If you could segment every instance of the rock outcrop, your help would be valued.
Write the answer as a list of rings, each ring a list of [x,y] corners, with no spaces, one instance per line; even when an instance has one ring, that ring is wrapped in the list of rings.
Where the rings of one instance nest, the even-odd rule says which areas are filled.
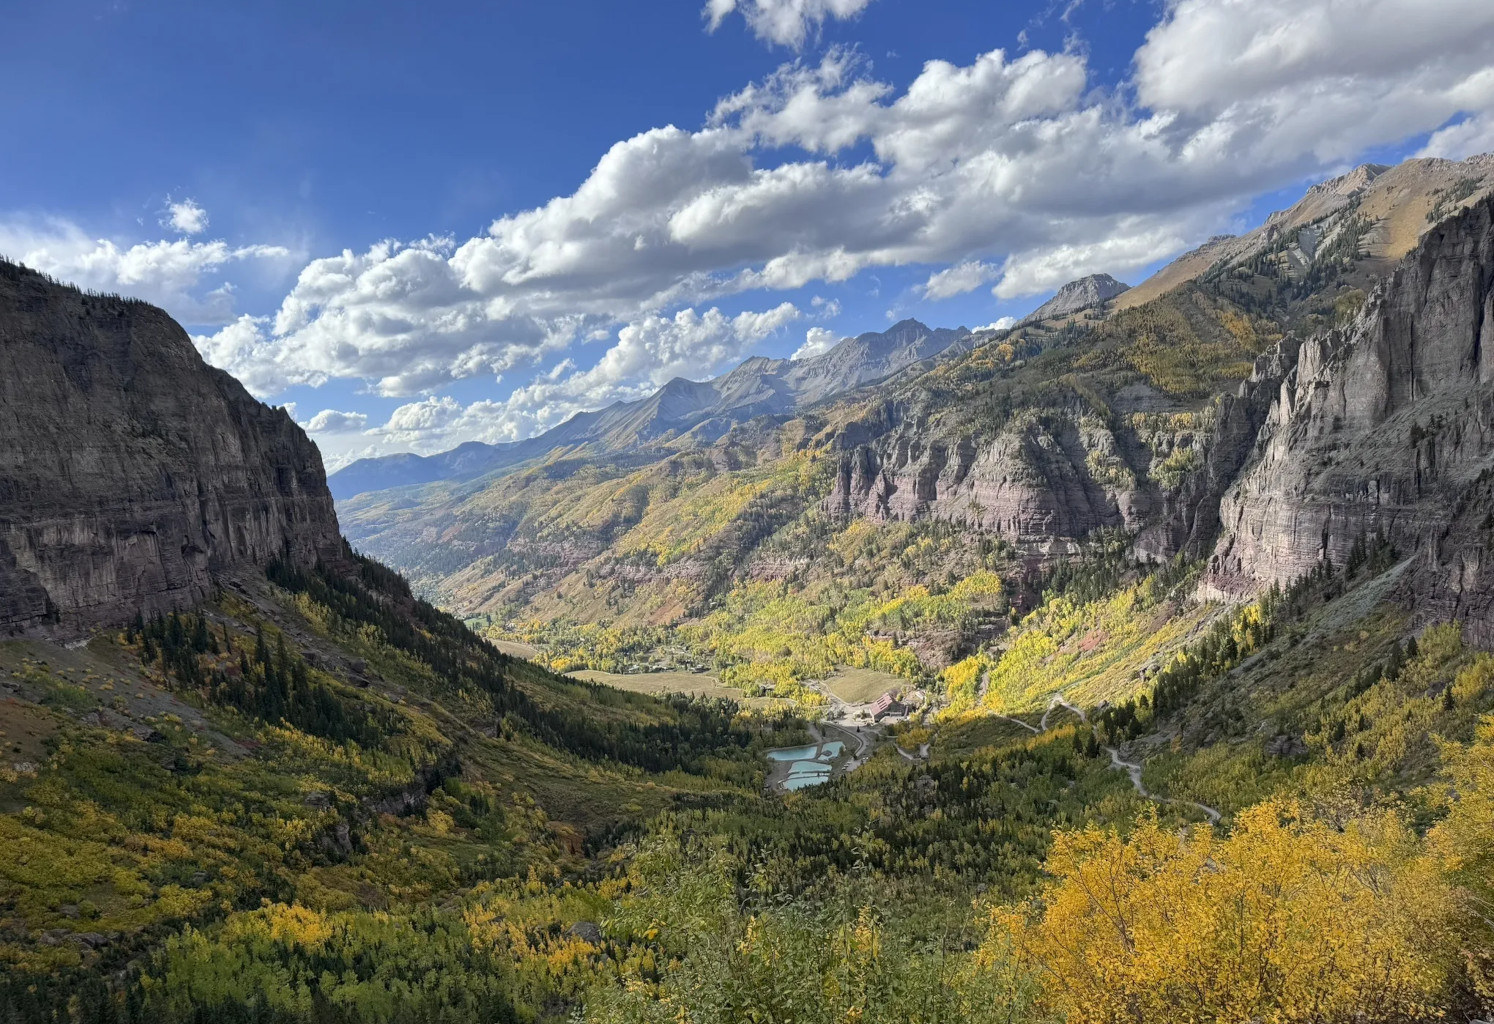
[[[342,558],[342,543],[319,452],[285,411],[256,402],[233,377],[206,365],[183,329],[161,310],[140,302],[85,294],[13,264],[0,262],[0,634],[48,631],[72,632],[146,612],[194,603],[212,591],[216,574],[285,557],[301,566]]]
[[[1070,282],[1061,287],[1054,296],[1020,322],[1025,323],[1037,322],[1063,317],[1104,304],[1128,290],[1129,286],[1107,274],[1096,274]]]
[[[1107,486],[1097,481],[1088,464],[1091,449],[1114,443],[1110,437],[1083,436],[1105,429],[1064,415],[1022,416],[990,441],[963,433],[930,437],[917,421],[910,421],[874,443],[857,445],[843,456],[826,508],[837,516],[910,521],[929,518],[951,522],[1025,541],[1078,539],[1103,526],[1127,526],[1135,491],[1127,485]]]
[[[1257,441],[1252,464],[1225,495],[1220,512],[1225,529],[1212,560],[1209,585],[1224,593],[1243,593],[1297,578],[1327,558],[1342,567],[1358,541],[1382,534],[1404,554],[1419,553],[1414,584],[1423,608],[1466,617],[1482,630],[1494,588],[1494,566],[1489,566],[1489,478],[1494,469],[1494,198],[1486,197],[1425,233],[1417,247],[1374,292],[1352,323],[1304,342],[1296,356],[1284,347],[1278,358],[1288,368]]]

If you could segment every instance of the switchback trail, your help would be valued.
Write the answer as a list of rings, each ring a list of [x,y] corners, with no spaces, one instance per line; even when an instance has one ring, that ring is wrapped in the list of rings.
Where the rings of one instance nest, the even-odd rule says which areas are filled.
[[[1222,818],[1221,812],[1207,805],[1191,801],[1159,796],[1150,792],[1142,781],[1143,767],[1139,764],[1124,760],[1116,747],[1102,746],[1110,757],[1112,769],[1125,771],[1137,793],[1144,798],[1155,802],[1175,804],[1194,808],[1204,814],[1211,824],[1218,824]],[[1049,718],[1055,708],[1060,707],[1075,713],[1083,724],[1090,725],[1087,715],[1083,710],[1065,700],[1061,695],[1054,695],[1040,722],[1040,729],[1033,731],[1042,732],[1047,731]],[[1091,725],[1092,734],[1095,728]]]

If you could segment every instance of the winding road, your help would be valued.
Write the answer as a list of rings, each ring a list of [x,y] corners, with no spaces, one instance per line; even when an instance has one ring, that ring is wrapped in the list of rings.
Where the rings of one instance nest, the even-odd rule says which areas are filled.
[[[1143,766],[1123,759],[1116,747],[1102,746],[1110,757],[1112,769],[1125,771],[1137,793],[1144,798],[1159,803],[1180,805],[1193,808],[1204,814],[1211,824],[1219,824],[1223,815],[1216,809],[1201,803],[1156,795],[1147,789],[1142,780]],[[1066,700],[1060,695],[1054,695],[1040,720],[1039,727],[1035,729],[1026,723],[1018,722],[1036,733],[1046,732],[1049,727],[1049,719],[1055,709],[1062,708],[1075,714],[1083,724],[1090,725],[1093,734],[1094,728],[1084,711]],[[1006,716],[997,716],[1012,721],[1017,721]]]

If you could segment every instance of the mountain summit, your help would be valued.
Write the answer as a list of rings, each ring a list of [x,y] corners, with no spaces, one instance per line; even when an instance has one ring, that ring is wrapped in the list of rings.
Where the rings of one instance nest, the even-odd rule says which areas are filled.
[[[1020,323],[1034,323],[1070,315],[1105,303],[1128,290],[1129,286],[1107,274],[1095,274],[1069,282],[1059,289],[1055,295],[1031,314],[1024,318]]]
[[[407,454],[357,460],[331,476],[329,483],[338,501],[366,492],[451,479],[467,479],[519,464],[561,448],[589,444],[616,452],[693,432],[699,440],[713,441],[734,425],[762,415],[789,415],[804,406],[882,379],[945,352],[971,336],[967,329],[932,329],[914,319],[906,319],[881,332],[868,332],[843,340],[823,354],[798,360],[751,357],[724,375],[698,382],[676,377],[647,398],[578,414],[559,426],[522,442],[493,445],[469,442],[447,452],[425,457]]]

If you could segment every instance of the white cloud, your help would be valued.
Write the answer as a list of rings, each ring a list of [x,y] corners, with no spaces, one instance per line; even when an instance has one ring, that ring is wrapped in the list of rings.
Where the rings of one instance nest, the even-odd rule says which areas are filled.
[[[1487,109],[1489,69],[1494,62],[1494,5],[1478,0],[1177,0],[1136,55],[1136,85],[1140,102],[1175,119],[1169,130],[1191,133],[1201,157],[1219,149],[1217,139],[1239,154],[1246,146],[1268,165],[1311,157],[1324,163],[1356,155],[1366,147],[1436,128],[1460,112]]]
[[[618,332],[616,342],[592,368],[579,372],[568,358],[501,401],[482,400],[464,407],[448,396],[433,396],[398,408],[387,423],[368,432],[396,447],[405,447],[418,452],[439,451],[470,439],[491,443],[521,439],[563,423],[577,413],[602,408],[614,402],[642,399],[676,376],[702,380],[742,359],[753,345],[803,316],[790,302],[771,309],[728,316],[715,307],[702,313],[688,307],[671,316],[648,316],[628,324]]]
[[[226,282],[205,293],[200,290],[207,280],[234,265],[257,263],[286,268],[294,255],[286,247],[270,245],[231,246],[221,240],[198,242],[181,239],[121,244],[111,239],[93,237],[72,221],[56,218],[0,221],[0,253],[45,273],[87,289],[127,294],[161,305],[186,324],[223,324],[233,318],[234,288]]]
[[[1051,246],[1012,255],[1003,265],[1000,281],[992,291],[998,298],[1006,299],[1049,291],[1099,269],[1119,267],[1130,269],[1156,262],[1184,248],[1189,237],[1184,225],[1159,224],[1145,219],[1133,224],[1120,220],[1114,234],[1089,243]]]
[[[206,210],[190,197],[179,201],[172,201],[168,196],[166,214],[162,222],[162,226],[171,228],[185,235],[194,235],[203,233],[209,225],[209,217]]]
[[[792,354],[791,359],[798,360],[820,355],[834,347],[840,340],[838,335],[834,331],[821,327],[810,327],[807,332],[805,342]]]
[[[1009,330],[1017,324],[1017,318],[1012,316],[1004,316],[991,323],[974,329],[973,333],[994,332]]]
[[[966,261],[932,274],[923,287],[924,298],[935,300],[945,299],[972,291],[1000,275],[1000,268],[980,261]]]
[[[367,424],[369,417],[362,412],[346,412],[329,409],[325,409],[316,414],[308,421],[300,425],[309,433],[344,433],[362,430]]]
[[[1097,89],[1084,52],[987,52],[965,65],[933,60],[901,91],[875,78],[857,55],[835,49],[816,62],[795,61],[721,101],[698,129],[663,126],[614,144],[573,192],[498,219],[480,237],[383,243],[310,262],[273,318],[237,320],[197,343],[261,393],[338,378],[360,379],[386,395],[428,395],[451,381],[540,365],[599,335],[619,337],[600,368],[536,382],[487,417],[500,433],[535,430],[560,413],[634,393],[664,373],[701,374],[681,351],[708,357],[747,349],[697,312],[731,294],[844,281],[875,268],[926,265],[937,269],[924,284],[930,298],[991,284],[1002,299],[1039,293],[1094,271],[1124,276],[1216,232],[1259,193],[1337,169],[1370,149],[1434,131],[1428,150],[1466,152],[1494,134],[1494,4],[1470,0],[1173,0],[1134,57],[1134,76],[1113,90]],[[813,31],[823,18],[855,15],[866,4],[716,0],[705,12],[716,24],[736,12],[768,32]],[[719,339],[700,343],[678,340],[693,333]]]
[[[463,415],[464,410],[460,403],[448,396],[433,397],[403,405],[394,410],[386,424],[375,431],[397,446],[407,446],[417,451],[447,447],[439,441]],[[437,441],[433,448],[430,442],[433,437]]]
[[[799,49],[815,34],[828,19],[844,20],[856,17],[870,4],[872,0],[708,0],[702,12],[711,32],[716,31],[727,17],[734,12],[742,14],[753,34],[763,41]]]

